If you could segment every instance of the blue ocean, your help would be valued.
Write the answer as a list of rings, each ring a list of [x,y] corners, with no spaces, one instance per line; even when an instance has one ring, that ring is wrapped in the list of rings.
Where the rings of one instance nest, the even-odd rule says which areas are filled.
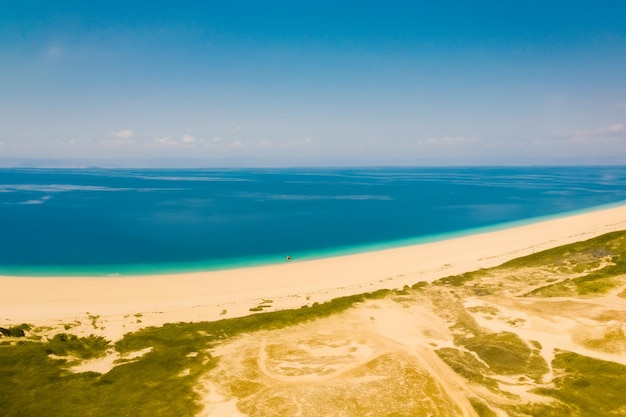
[[[23,275],[87,275],[94,276],[176,272],[236,267],[281,262],[289,255],[294,261],[430,241],[511,225],[622,202],[626,200],[626,170],[622,167],[448,167],[444,168],[250,169],[0,169],[0,274]]]

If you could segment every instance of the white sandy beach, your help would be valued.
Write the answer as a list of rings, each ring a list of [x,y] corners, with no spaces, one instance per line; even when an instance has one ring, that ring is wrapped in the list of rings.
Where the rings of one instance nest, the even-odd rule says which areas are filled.
[[[0,277],[0,326],[26,322],[41,325],[58,325],[78,320],[84,323],[75,330],[92,333],[97,326],[98,333],[115,340],[127,332],[144,326],[183,321],[207,321],[250,314],[249,309],[263,303],[272,305],[264,311],[297,307],[342,296],[386,288],[398,288],[421,281],[430,281],[447,276],[498,265],[508,260],[541,250],[591,238],[612,231],[626,229],[626,205],[544,221],[523,226],[431,243],[338,257],[299,262],[295,260],[283,264],[230,270],[161,275],[122,277]]]

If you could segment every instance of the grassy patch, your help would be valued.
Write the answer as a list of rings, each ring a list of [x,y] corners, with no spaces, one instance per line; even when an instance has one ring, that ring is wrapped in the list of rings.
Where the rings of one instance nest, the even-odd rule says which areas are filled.
[[[497,414],[493,411],[486,405],[482,402],[475,398],[469,398],[470,402],[472,406],[479,416],[480,417],[497,417]]]
[[[61,356],[71,356],[83,359],[90,359],[104,356],[109,345],[108,341],[102,337],[92,335],[80,338],[74,335],[62,333],[55,335],[46,345],[46,353]]]
[[[88,359],[100,356],[111,347],[107,341],[97,336],[82,338],[66,333],[56,335],[47,342],[24,341],[13,345],[0,345],[0,401],[3,417],[29,416],[67,415],[69,409],[73,415],[94,416],[130,415],[139,417],[168,416],[176,417],[195,416],[200,410],[199,397],[195,390],[199,377],[217,363],[205,351],[214,343],[230,336],[262,329],[276,329],[340,312],[359,302],[388,295],[391,291],[380,291],[341,298],[306,308],[258,314],[240,318],[200,323],[179,323],[147,328],[128,334],[113,346],[120,353],[128,353],[151,347],[151,351],[135,361],[120,364],[104,375],[92,372],[74,374],[67,369],[67,359],[53,359],[60,356]],[[92,320],[98,320],[97,316],[91,316]]]
[[[484,269],[478,269],[480,270],[465,273],[458,275],[451,276],[447,277],[434,281],[435,285],[460,287],[464,285],[468,282],[472,281],[476,279],[484,276],[488,271]]]
[[[7,337],[23,337],[27,334],[25,332],[31,330],[32,326],[28,324],[24,323],[17,326],[13,326],[8,328],[4,328],[0,327],[0,335]]]
[[[549,297],[556,297],[586,295],[602,295],[624,284],[626,281],[623,276],[617,274],[622,274],[621,270],[621,266],[615,265],[604,267],[604,270],[593,272],[584,276],[565,280],[536,289],[527,294],[528,296]]]
[[[505,407],[510,417],[530,417],[528,416],[537,417],[585,417],[588,415],[581,414],[577,408],[559,401],[553,401],[545,403],[530,403]]]
[[[411,289],[415,290],[419,290],[423,289],[429,285],[429,283],[425,281],[421,281],[416,283],[411,286]]]
[[[475,307],[471,307],[467,308],[468,311],[472,313],[481,313],[485,315],[487,315],[496,316],[499,312],[499,311],[496,307],[492,306],[473,306]]]
[[[611,265],[600,271],[595,272],[583,277],[580,277],[572,280],[576,287],[578,295],[599,295],[604,294],[622,285],[625,280],[618,275],[626,273],[625,272],[622,265]]]
[[[570,244],[546,250],[526,256],[514,259],[503,264],[501,267],[506,268],[530,268],[542,267],[549,265],[562,268],[562,272],[573,272],[596,268],[599,264],[598,260],[610,257],[613,262],[618,261],[624,262],[620,253],[623,254],[626,247],[626,231],[618,231],[605,234],[589,240]],[[623,264],[622,268],[626,268]]]
[[[562,297],[573,296],[577,294],[576,287],[570,279],[566,279],[566,280],[540,287],[526,294],[526,296],[535,297]]]
[[[548,371],[547,365],[537,350],[531,349],[520,337],[513,333],[507,332],[481,334],[474,337],[458,339],[457,343],[476,353],[489,367],[492,372],[503,375],[510,375],[523,374],[537,380]]]
[[[599,360],[569,352],[559,352],[552,363],[553,368],[561,375],[554,380],[555,389],[539,389],[540,394],[552,396],[571,406],[575,411],[569,415],[591,416],[600,417],[612,417],[626,415],[626,370],[626,366],[617,363]]]
[[[624,284],[626,271],[626,231],[619,231],[606,234],[583,242],[579,242],[551,249],[509,261],[496,268],[505,270],[528,269],[540,269],[564,277],[554,283],[554,276],[544,281],[549,285],[542,286],[527,294],[528,296],[543,297],[551,297],[604,294]]]
[[[469,352],[452,348],[443,348],[435,351],[438,356],[458,374],[462,376],[469,381],[481,384],[493,390],[497,390],[497,381],[487,376],[492,374],[489,368],[482,362]]]

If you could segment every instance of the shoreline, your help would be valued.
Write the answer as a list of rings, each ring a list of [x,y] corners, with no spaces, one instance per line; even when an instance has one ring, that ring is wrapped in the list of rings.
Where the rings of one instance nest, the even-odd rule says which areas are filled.
[[[373,291],[384,288],[392,289],[498,265],[509,260],[553,247],[584,240],[612,231],[626,229],[626,204],[619,206],[584,212],[522,225],[426,243],[319,259],[296,261],[244,268],[158,275],[107,277],[52,277],[0,276],[0,326],[13,325],[25,322],[54,327],[67,322],[83,322],[97,316],[101,326],[85,323],[76,327],[81,334],[97,333],[115,341],[125,333],[147,326],[158,326],[168,322],[210,321],[253,314],[250,310],[262,303],[269,305],[264,312],[298,307],[338,297]]]
[[[246,269],[279,265],[285,263],[285,258],[281,255],[268,255],[247,257],[210,261],[195,261],[176,263],[150,264],[137,264],[78,266],[74,265],[62,266],[57,265],[31,266],[25,268],[17,266],[0,269],[0,277],[47,278],[124,278],[169,275],[184,275],[196,273],[210,273],[236,269]],[[296,251],[288,254],[289,260],[294,262],[311,261],[396,249],[404,247],[421,245],[451,240],[468,236],[484,234],[581,214],[595,212],[626,205],[626,200],[622,201],[557,213],[458,230],[378,242],[331,248],[311,250],[300,252]]]

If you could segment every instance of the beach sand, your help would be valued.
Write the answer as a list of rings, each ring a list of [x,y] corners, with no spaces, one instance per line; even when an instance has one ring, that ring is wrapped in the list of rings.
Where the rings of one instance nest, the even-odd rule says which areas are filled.
[[[54,327],[74,322],[72,332],[76,334],[99,334],[116,341],[125,333],[142,327],[174,322],[209,321],[252,314],[250,309],[264,303],[267,311],[300,307],[342,296],[373,291],[383,288],[392,289],[501,264],[506,261],[538,251],[594,237],[612,231],[626,229],[626,205],[556,218],[522,226],[435,242],[372,252],[307,261],[292,260],[283,264],[228,270],[177,274],[121,277],[18,277],[0,276],[0,326],[4,327],[24,322]]]

